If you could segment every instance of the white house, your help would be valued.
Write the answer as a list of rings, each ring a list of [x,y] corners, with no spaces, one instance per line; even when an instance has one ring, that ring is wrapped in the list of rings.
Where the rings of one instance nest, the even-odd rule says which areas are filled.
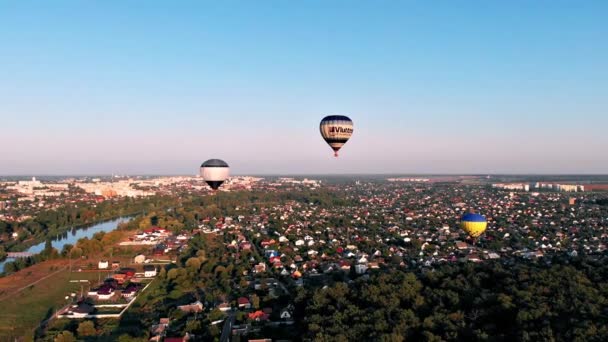
[[[280,318],[286,320],[290,320],[292,317],[292,315],[288,309],[282,309],[280,313]]]
[[[144,263],[146,259],[145,255],[141,254],[137,255],[134,259],[134,263],[140,264]]]
[[[100,260],[98,264],[98,269],[108,269],[109,267],[109,261],[107,260]]]
[[[355,270],[357,274],[364,274],[367,270],[367,266],[363,264],[359,264],[355,265]]]
[[[155,277],[157,275],[157,271],[155,266],[151,265],[145,265],[144,268],[144,276],[147,278]]]

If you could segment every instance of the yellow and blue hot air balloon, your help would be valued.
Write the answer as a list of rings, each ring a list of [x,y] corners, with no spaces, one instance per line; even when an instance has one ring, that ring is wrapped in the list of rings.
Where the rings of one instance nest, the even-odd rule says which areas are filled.
[[[461,228],[468,234],[473,238],[477,238],[486,230],[487,226],[487,221],[485,217],[479,214],[472,213],[468,213],[463,215],[461,219]]]

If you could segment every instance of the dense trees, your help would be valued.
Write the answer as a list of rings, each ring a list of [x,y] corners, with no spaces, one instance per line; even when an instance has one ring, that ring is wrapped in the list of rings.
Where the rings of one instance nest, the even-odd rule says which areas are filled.
[[[83,337],[94,336],[96,335],[96,331],[94,322],[92,321],[87,320],[82,322],[78,325],[77,332],[79,337]]]
[[[63,331],[55,337],[54,342],[72,342],[76,341],[76,340],[73,334],[69,331]]]
[[[339,340],[359,340],[364,336],[369,340],[399,341],[404,340],[518,340],[599,341],[608,339],[608,268],[602,263],[590,260],[578,260],[573,264],[555,259],[553,265],[520,263],[509,267],[496,263],[447,265],[432,271],[417,274],[397,271],[374,275],[368,280],[360,278],[350,286],[340,281],[327,288],[311,289],[298,294],[296,300],[302,332],[311,339],[320,341]]]

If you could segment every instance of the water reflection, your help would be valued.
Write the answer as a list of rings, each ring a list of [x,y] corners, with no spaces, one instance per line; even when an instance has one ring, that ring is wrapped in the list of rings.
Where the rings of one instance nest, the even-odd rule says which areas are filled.
[[[51,242],[52,246],[60,252],[66,244],[75,245],[78,240],[82,238],[90,238],[95,234],[99,232],[109,232],[115,230],[121,222],[127,222],[131,219],[127,217],[109,221],[108,221],[93,225],[79,228],[72,228],[69,233],[67,231],[52,238]],[[25,251],[27,252],[37,254],[44,250],[45,246],[45,241],[38,244],[33,246],[32,246]],[[12,257],[0,263],[0,272],[4,272],[4,264],[8,261],[13,261]]]

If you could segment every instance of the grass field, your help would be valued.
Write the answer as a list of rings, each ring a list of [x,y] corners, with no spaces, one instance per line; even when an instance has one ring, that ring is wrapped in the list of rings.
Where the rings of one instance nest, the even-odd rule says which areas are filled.
[[[61,259],[38,264],[7,277],[0,279],[0,321],[0,341],[11,341],[16,337],[22,337],[31,338],[37,326],[43,321],[54,314],[55,310],[63,307],[67,302],[65,297],[73,293],[80,294],[81,290],[87,291],[90,283],[70,282],[76,280],[87,280],[94,286],[100,278],[102,281],[109,272],[70,272],[67,268],[68,262]],[[27,286],[35,281],[35,285]]]
[[[93,285],[97,284],[98,280],[102,280],[112,271],[96,272],[69,272],[68,267],[70,262],[66,259],[61,259],[42,262],[5,277],[0,278],[0,335],[0,341],[13,341],[18,337],[25,337],[25,340],[30,340],[35,330],[41,322],[54,314],[56,309],[61,308],[67,304],[65,297],[73,293],[80,293],[82,284],[84,292],[88,290],[89,283],[71,282],[69,280],[88,280]],[[129,266],[132,261],[132,256],[139,251],[130,249],[123,251],[117,247],[111,260],[119,260],[122,266]],[[92,256],[87,260],[72,260],[72,271],[77,270],[91,264],[96,265],[98,260],[109,258],[103,255],[106,251],[100,255]],[[131,232],[123,232],[124,236]]]
[[[70,273],[67,269],[61,271],[42,281],[21,291],[17,294],[4,299],[0,303],[2,310],[0,310],[0,340],[5,340],[12,337],[29,337],[33,336],[34,329],[44,320],[54,314],[55,310],[62,307],[67,303],[64,297],[74,292],[80,292],[82,284],[70,282],[70,280],[89,280],[96,282],[98,277],[96,273]],[[83,283],[85,292],[87,289],[87,283]]]

